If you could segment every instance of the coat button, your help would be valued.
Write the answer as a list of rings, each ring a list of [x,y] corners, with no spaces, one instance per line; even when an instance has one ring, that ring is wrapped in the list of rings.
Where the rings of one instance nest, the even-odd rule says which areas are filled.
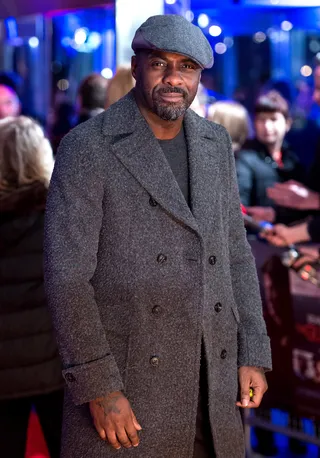
[[[159,204],[151,197],[150,196],[149,202],[150,206],[155,207]]]
[[[70,383],[74,382],[76,380],[73,374],[71,373],[66,373],[65,376],[65,380]]]
[[[219,302],[215,304],[214,308],[217,313],[219,313],[222,309],[222,304]]]
[[[163,254],[159,254],[157,258],[157,262],[160,264],[164,264],[167,260],[167,256],[166,256]]]
[[[221,356],[220,354],[221,359],[226,359],[227,355],[227,351],[225,349],[221,351]]]
[[[159,362],[159,357],[155,356],[153,356],[150,360],[150,364],[155,367],[158,366],[160,361]]]
[[[209,264],[211,265],[215,265],[216,263],[216,256],[210,256],[209,259]]]
[[[152,310],[152,313],[158,315],[160,314],[162,310],[160,306],[154,306]]]

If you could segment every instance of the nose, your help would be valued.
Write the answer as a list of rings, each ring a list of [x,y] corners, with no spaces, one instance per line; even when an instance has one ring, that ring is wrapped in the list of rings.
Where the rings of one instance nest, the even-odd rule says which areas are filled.
[[[272,130],[273,126],[273,122],[271,120],[267,120],[265,123],[265,129],[268,131]]]
[[[168,66],[165,73],[163,80],[164,84],[166,84],[172,86],[180,86],[182,83],[182,79],[180,70],[177,68],[172,66]]]

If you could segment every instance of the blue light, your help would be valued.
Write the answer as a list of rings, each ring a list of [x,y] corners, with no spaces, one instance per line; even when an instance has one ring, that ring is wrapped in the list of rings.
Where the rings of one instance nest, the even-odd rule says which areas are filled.
[[[214,37],[217,37],[221,35],[222,31],[221,27],[217,26],[218,25],[214,25],[209,28],[209,34]]]
[[[15,18],[14,17],[10,17],[6,19],[5,19],[4,23],[6,28],[7,37],[10,41],[18,36],[17,27],[17,23]]]
[[[112,69],[108,68],[104,68],[101,72],[101,74],[104,78],[109,79],[111,79],[113,77],[113,73]]]
[[[88,35],[88,30],[84,28],[80,28],[76,30],[74,34],[74,40],[76,44],[77,45],[81,45],[85,43],[87,39]]]
[[[33,48],[37,48],[39,45],[39,39],[36,37],[32,37],[30,38],[29,38],[28,42],[30,47]]]
[[[204,28],[208,26],[209,22],[209,17],[205,14],[200,14],[198,18],[198,23],[199,27]]]
[[[91,32],[88,37],[87,43],[89,47],[93,50],[97,49],[100,45],[102,41],[102,39],[101,35],[97,32]]]

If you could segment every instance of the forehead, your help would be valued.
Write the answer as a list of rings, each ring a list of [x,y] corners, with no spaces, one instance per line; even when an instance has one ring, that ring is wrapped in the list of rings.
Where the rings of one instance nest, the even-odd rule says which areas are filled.
[[[277,111],[273,112],[264,112],[256,113],[255,118],[256,119],[262,120],[275,119],[285,119],[285,117],[281,112]]]
[[[11,98],[13,99],[17,97],[14,91],[10,88],[4,85],[0,85],[0,97],[5,98]]]
[[[176,53],[169,52],[157,50],[153,50],[151,51],[146,53],[148,59],[151,59],[155,57],[159,58],[168,62],[191,62],[195,65],[197,65],[200,69],[200,66],[194,61],[189,57],[187,56]]]

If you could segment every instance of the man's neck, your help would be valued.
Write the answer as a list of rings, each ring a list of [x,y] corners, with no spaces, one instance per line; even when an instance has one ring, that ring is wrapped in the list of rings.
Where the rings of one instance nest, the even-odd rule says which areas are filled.
[[[267,145],[267,148],[270,155],[275,162],[280,166],[284,165],[283,164],[282,157],[282,143],[278,143],[271,145]]]
[[[162,119],[154,113],[147,109],[144,105],[139,99],[136,95],[136,102],[138,106],[141,113],[146,120],[148,124],[155,136],[159,140],[169,140],[174,138],[177,136],[181,129],[183,121],[183,116],[179,118],[175,121],[167,121]]]
[[[280,152],[281,154],[282,147],[282,143],[275,143],[277,144],[267,145],[266,146],[268,151],[271,157],[274,158],[279,155]]]

